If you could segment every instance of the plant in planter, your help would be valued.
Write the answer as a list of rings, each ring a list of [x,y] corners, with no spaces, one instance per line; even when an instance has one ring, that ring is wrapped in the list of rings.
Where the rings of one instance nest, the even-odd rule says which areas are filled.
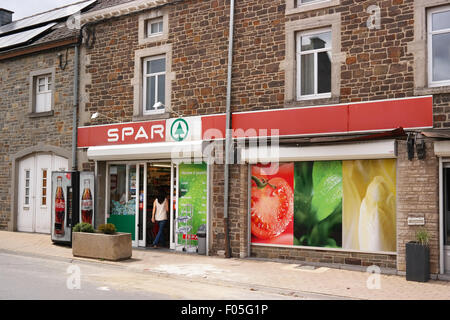
[[[91,224],[87,223],[77,223],[73,228],[73,232],[78,232],[93,233],[95,232],[94,228]]]
[[[424,228],[420,228],[416,233],[416,241],[411,241],[406,244],[406,279],[409,281],[428,282],[430,273],[429,268],[429,236],[428,231]]]
[[[106,224],[103,224],[99,226],[98,230],[103,233],[106,234],[115,234],[116,232],[116,228],[114,224],[110,223]]]
[[[112,224],[106,224],[99,226],[99,231],[94,233],[92,226],[82,226],[81,223],[79,227],[75,226],[73,235],[72,250],[74,256],[116,261],[130,258],[132,254],[132,242],[130,233],[124,233],[116,232],[116,227]]]

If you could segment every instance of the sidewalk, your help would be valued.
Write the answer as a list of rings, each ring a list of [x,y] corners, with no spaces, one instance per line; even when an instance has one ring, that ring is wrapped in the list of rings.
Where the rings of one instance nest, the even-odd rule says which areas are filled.
[[[371,274],[362,272],[327,268],[299,268],[299,264],[295,264],[246,259],[228,259],[171,252],[160,249],[143,250],[137,249],[133,251],[132,259],[119,262],[113,262],[79,258],[74,258],[70,247],[55,245],[51,242],[49,235],[0,231],[0,250],[20,254],[46,256],[55,258],[81,260],[115,265],[125,268],[130,271],[148,272],[168,277],[183,277],[191,280],[235,286],[245,286],[251,289],[273,291],[299,293],[303,292],[327,295],[331,298],[372,299],[418,299],[422,300],[437,299],[450,299],[450,282],[431,280],[427,283],[407,282],[405,277],[394,275],[380,275],[380,289],[367,289],[367,280]]]

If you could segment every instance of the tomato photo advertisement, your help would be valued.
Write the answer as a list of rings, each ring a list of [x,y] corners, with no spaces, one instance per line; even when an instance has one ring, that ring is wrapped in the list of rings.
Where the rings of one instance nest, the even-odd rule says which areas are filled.
[[[367,252],[396,252],[396,159],[378,159],[376,160],[314,161],[283,163],[276,166],[253,165],[251,173],[251,222],[252,244],[264,244],[343,249]]]
[[[278,244],[281,245],[293,245],[293,230],[294,196],[293,189],[294,163],[285,163],[274,166],[270,166],[256,165],[252,167],[251,210],[251,221],[252,243]]]

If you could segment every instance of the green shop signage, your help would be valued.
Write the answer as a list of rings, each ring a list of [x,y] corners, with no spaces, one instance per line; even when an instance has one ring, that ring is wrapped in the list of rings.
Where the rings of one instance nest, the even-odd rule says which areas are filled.
[[[186,224],[190,226],[190,230],[187,234],[187,240],[185,234],[178,234],[178,244],[184,244],[186,240],[191,241],[192,245],[197,245],[197,232],[200,226],[206,227],[207,211],[207,167],[206,163],[198,164],[182,164],[179,165],[179,198],[178,200],[179,216],[189,216],[189,219]]]
[[[182,141],[188,136],[189,130],[189,126],[187,121],[181,118],[176,120],[172,123],[170,130],[171,137],[176,141]]]

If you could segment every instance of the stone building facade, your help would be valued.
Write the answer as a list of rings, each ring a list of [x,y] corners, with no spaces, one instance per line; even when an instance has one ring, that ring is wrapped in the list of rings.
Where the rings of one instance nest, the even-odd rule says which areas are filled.
[[[444,195],[442,183],[446,153],[445,139],[447,134],[450,84],[444,81],[437,85],[430,80],[427,56],[429,41],[427,17],[438,9],[446,13],[450,2],[446,0],[343,0],[311,1],[303,4],[301,0],[247,0],[235,2],[231,100],[231,111],[235,114],[263,114],[268,111],[293,109],[297,112],[323,106],[362,108],[370,102],[379,102],[386,118],[399,118],[397,125],[376,129],[322,132],[318,135],[304,133],[300,124],[297,135],[281,137],[280,144],[290,148],[322,146],[344,148],[347,143],[382,141],[387,138],[394,141],[396,165],[395,252],[352,250],[334,248],[252,243],[251,192],[252,166],[247,163],[230,165],[230,180],[228,230],[231,256],[290,260],[327,265],[364,268],[373,264],[402,273],[406,271],[405,244],[413,239],[418,226],[408,225],[408,217],[424,218],[424,226],[430,234],[431,274],[445,273]],[[102,0],[82,15],[82,22],[88,25],[95,39],[90,45],[81,46],[79,127],[90,128],[119,124],[167,121],[177,118],[224,116],[226,105],[230,0],[198,0],[150,2],[140,1],[110,1]],[[224,164],[216,163],[209,166],[209,254],[215,255],[227,250],[227,228],[224,216]],[[328,44],[311,49],[320,57],[328,56],[329,61],[323,65],[326,80],[302,87],[299,60],[303,54],[299,48],[302,39],[322,33],[327,34]],[[146,89],[145,62],[164,57],[164,112],[146,113],[143,104],[148,98]],[[406,127],[396,133],[391,131],[403,126],[403,116],[383,107],[383,103],[395,103],[432,95],[432,105],[425,114],[432,119],[425,124],[411,116],[419,125]],[[106,180],[108,163],[116,161],[90,157],[86,145],[78,149],[78,169],[96,171],[99,178],[97,206],[101,221],[106,220],[107,210]],[[425,159],[408,159],[407,134],[418,142],[425,140]],[[317,124],[338,122],[318,114],[312,121]],[[162,28],[152,36],[152,24]],[[93,113],[100,113],[104,117],[90,118]],[[435,154],[435,143],[443,143]],[[125,160],[145,161],[131,157]]]

